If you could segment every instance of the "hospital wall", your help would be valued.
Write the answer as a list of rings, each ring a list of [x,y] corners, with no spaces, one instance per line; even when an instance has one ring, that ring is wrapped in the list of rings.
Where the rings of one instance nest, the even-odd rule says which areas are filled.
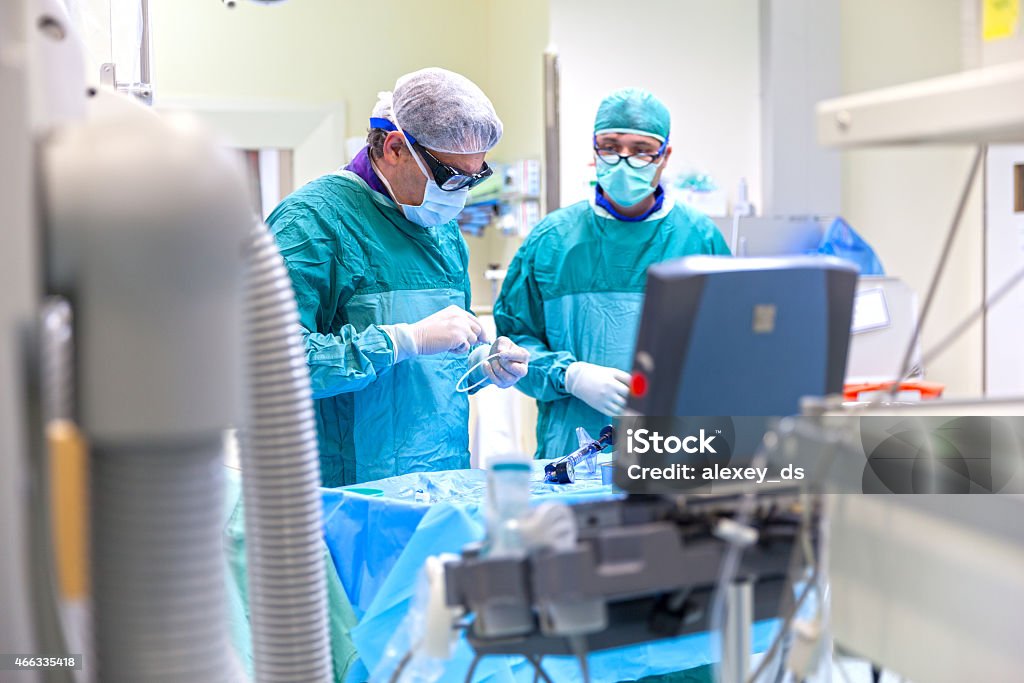
[[[442,3],[390,0],[368,3],[357,0],[297,0],[279,5],[261,6],[241,1],[232,11],[212,0],[150,0],[153,31],[153,79],[159,98],[189,101],[308,104],[345,103],[347,136],[365,136],[367,118],[380,90],[390,89],[399,75],[426,66],[441,66],[464,74],[479,84],[491,98],[505,125],[505,136],[490,157],[501,162],[543,156],[542,52],[547,44],[548,0],[518,0],[514,3],[497,0],[458,0]],[[490,285],[482,275],[488,263],[508,264],[522,241],[489,231],[481,238],[467,237],[474,300],[485,313],[491,302]],[[533,401],[517,393],[524,431],[522,449],[533,452],[536,413]],[[345,162],[345,149],[337,149],[337,164]],[[87,0],[95,4],[122,0]]]
[[[638,82],[657,91],[669,104],[674,117],[674,167],[696,167],[712,173],[732,199],[738,177],[747,177],[756,206],[763,187],[759,130],[759,3],[747,1],[705,3],[644,0],[630,5],[640,19],[657,18],[663,38],[613,46],[597,38],[610,30],[606,18],[622,12],[614,0],[551,0],[551,39],[560,54],[562,82],[562,202],[567,203],[585,197],[592,170],[586,163],[591,119],[604,90]],[[962,147],[860,150],[842,153],[842,213],[874,245],[888,273],[908,281],[923,301],[973,152]],[[972,66],[966,38],[973,28],[965,21],[964,0],[842,0],[840,4],[841,91],[851,93],[949,73]],[[922,338],[926,351],[982,302],[982,205],[978,181]],[[982,391],[982,329],[979,323],[926,368],[928,378],[946,384],[948,396],[978,396]]]
[[[747,177],[753,202],[760,205],[759,6],[757,0],[633,0],[626,11],[619,0],[551,0],[551,40],[560,55],[562,136],[561,147],[561,195],[563,206],[587,197],[593,176],[591,135],[597,106],[604,95],[612,89],[630,86],[646,87],[662,97],[672,114],[672,142],[674,150],[667,174],[696,171],[709,173],[731,198],[741,177]]]
[[[843,153],[842,205],[844,214],[875,248],[888,274],[902,278],[924,298],[973,155],[970,148],[954,146],[856,150]],[[964,29],[961,0],[842,0],[841,13],[843,90],[850,93],[888,86],[959,71],[964,66]],[[981,304],[983,275],[982,203],[979,180],[973,193],[922,338],[925,351]],[[978,396],[982,390],[982,325],[976,324],[963,338],[926,368],[928,379],[946,383],[948,396]]]
[[[543,99],[543,52],[548,43],[549,25],[549,0],[487,0],[487,73],[482,85],[489,95],[505,126],[504,137],[492,156],[497,160],[509,162],[521,159],[542,159],[544,150]],[[485,312],[493,302],[490,282],[484,279],[483,274],[489,263],[507,267],[521,244],[521,239],[504,236],[494,229],[489,229],[479,238],[467,237],[470,254],[470,270],[475,302]],[[534,400],[517,391],[505,396],[518,408],[520,431],[520,450],[532,454],[536,447],[537,408]],[[477,443],[480,401],[470,399],[470,443]],[[479,440],[487,438],[485,429]]]
[[[380,90],[389,89],[400,74],[428,65],[448,67],[479,81],[486,75],[486,60],[478,59],[486,50],[486,35],[478,29],[486,17],[486,5],[472,0],[453,0],[446,5],[447,22],[436,21],[436,8],[430,3],[409,3],[395,0],[367,3],[356,0],[303,0],[271,5],[242,2],[229,11],[221,3],[204,0],[152,0],[154,82],[161,97],[240,99],[311,103],[346,102],[349,135],[365,134],[368,116]],[[338,150],[340,160],[345,150]]]
[[[440,66],[462,73],[476,82],[489,94],[505,125],[505,137],[491,155],[496,161],[541,157],[543,149],[542,53],[547,41],[547,0],[524,0],[510,3],[499,0],[457,0],[443,4],[397,0],[369,3],[352,0],[298,0],[268,7],[241,1],[232,11],[211,0],[151,0],[153,31],[153,77],[159,98],[195,101],[323,104],[344,102],[348,136],[365,136],[367,120],[379,90],[390,89],[399,75],[426,66]],[[471,277],[477,300],[490,304],[489,287],[482,274],[488,262],[507,264],[520,242],[492,234],[468,241],[471,252]],[[336,150],[339,165],[345,161],[345,149]],[[88,0],[97,3],[121,0]]]
[[[486,4],[486,69],[481,85],[490,97],[504,124],[504,137],[491,155],[495,160],[508,162],[524,159],[542,159],[544,150],[543,99],[543,54],[548,42],[548,0],[519,0],[512,2],[489,0]],[[484,311],[492,305],[491,283],[484,279],[484,271],[488,264],[497,264],[503,268],[508,265],[523,240],[505,236],[493,229],[487,229],[480,238],[467,237],[471,258],[470,269],[475,303]]]

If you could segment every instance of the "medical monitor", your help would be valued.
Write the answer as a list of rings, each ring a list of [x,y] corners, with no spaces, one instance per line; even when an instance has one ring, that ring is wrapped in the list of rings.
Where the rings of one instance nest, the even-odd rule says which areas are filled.
[[[646,416],[784,416],[800,413],[800,398],[842,393],[850,334],[852,310],[858,275],[856,266],[830,256],[798,256],[767,258],[739,258],[691,256],[650,267],[633,365],[634,378],[629,409]]]

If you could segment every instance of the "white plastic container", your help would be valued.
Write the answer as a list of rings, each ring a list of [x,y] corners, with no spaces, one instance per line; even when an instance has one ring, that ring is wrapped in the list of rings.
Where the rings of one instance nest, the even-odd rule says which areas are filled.
[[[531,470],[529,458],[525,454],[513,453],[494,457],[489,464],[485,502],[486,546],[487,555],[498,557],[519,556],[525,554],[526,550],[520,531],[520,520],[528,514],[530,505],[530,486]]]

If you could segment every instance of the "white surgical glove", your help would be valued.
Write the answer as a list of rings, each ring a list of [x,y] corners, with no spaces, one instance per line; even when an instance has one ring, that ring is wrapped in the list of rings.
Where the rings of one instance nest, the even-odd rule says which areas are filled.
[[[383,326],[395,345],[397,362],[419,355],[432,355],[446,352],[465,353],[476,343],[484,339],[484,332],[477,318],[467,311],[455,305],[450,306],[415,323]]]
[[[619,416],[624,409],[629,387],[629,375],[619,369],[578,361],[570,364],[566,370],[565,379],[566,390],[599,412],[609,417]]]
[[[529,351],[515,344],[507,337],[498,337],[489,349],[482,347],[472,353],[469,361],[471,366],[490,356],[499,355],[483,363],[481,367],[485,376],[496,386],[503,389],[511,387],[528,373]]]

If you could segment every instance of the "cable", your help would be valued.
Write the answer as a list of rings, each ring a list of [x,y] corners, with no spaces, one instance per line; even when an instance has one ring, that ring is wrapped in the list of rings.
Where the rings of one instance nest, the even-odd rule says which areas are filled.
[[[402,674],[414,655],[414,648],[410,648],[402,658],[396,668],[389,680],[389,683],[398,683]]]
[[[810,565],[814,568],[799,598],[784,610],[779,610],[785,612],[783,623],[767,652],[752,675],[747,679],[747,683],[755,683],[764,673],[775,658],[779,648],[789,631],[795,616],[811,591],[817,591],[820,565],[817,561]],[[807,552],[807,545],[801,541],[808,536],[810,531],[811,516],[805,509],[801,517],[801,525],[798,534],[800,538],[796,539],[787,572],[786,587],[795,585],[797,568],[801,565],[794,560],[799,551]],[[783,592],[782,604],[790,603],[789,590]],[[832,448],[828,464],[830,465],[836,449]]]
[[[778,610],[779,614],[784,614],[789,610],[794,599],[792,591],[787,588],[795,585],[800,568],[800,561],[801,544],[798,539],[794,543],[790,555],[786,576],[784,588],[780,600]],[[803,536],[802,530],[797,536]]]
[[[965,332],[968,328],[1015,288],[1024,278],[1024,269],[1021,269],[977,309],[958,324],[939,342],[922,355],[921,365],[925,365],[943,352]]]
[[[774,680],[771,683],[789,683],[789,677],[785,666],[782,665],[788,655],[789,647],[789,643],[787,640],[784,644],[784,650],[779,654],[780,664],[776,668]]]
[[[411,646],[399,662],[395,670],[389,680],[389,683],[399,683],[402,674],[413,658],[416,652],[421,646],[423,641],[421,640]]]
[[[914,350],[920,340],[920,336],[935,298],[936,293],[956,236],[962,221],[968,198],[982,161],[985,157],[987,152],[987,145],[979,145],[973,161],[965,184],[961,192],[953,220],[947,233],[936,269],[932,277],[922,310],[903,358],[899,375],[891,388],[890,397],[896,397],[901,382],[907,377],[909,372]]]
[[[811,519],[808,510],[811,505],[804,505],[805,509],[801,511],[801,523],[790,556],[785,583],[786,588],[780,598],[779,613],[784,615],[791,610],[794,615],[799,608],[799,604],[793,605],[792,591],[787,589],[795,586],[801,565],[799,559],[802,551],[808,564],[817,567],[817,563],[813,561],[813,550],[809,548],[810,544],[810,537]],[[761,675],[775,656],[773,652],[769,651],[759,666],[755,678]],[[784,623],[777,637],[779,645],[784,642],[788,627]],[[811,579],[806,586],[805,595],[811,590],[818,592],[817,583]],[[778,677],[785,676],[785,667],[781,665]],[[772,649],[777,649],[773,643]],[[807,555],[810,549],[812,554]]]
[[[534,657],[526,657],[533,664],[535,671],[534,683],[536,683],[540,680],[542,680],[546,683],[552,683],[552,681],[542,666],[542,656],[538,656]]]
[[[478,665],[482,657],[479,653],[475,653],[472,661],[468,670],[465,678],[463,683],[471,683],[472,679],[474,675]]]
[[[416,644],[412,645],[409,649],[403,656],[389,679],[389,683],[399,683],[401,676],[413,658],[416,652],[422,644],[424,640],[420,639]],[[477,654],[470,668],[466,682],[470,680],[475,670],[478,661],[481,657]]]
[[[755,683],[763,674],[768,666],[769,662],[773,660],[785,635],[789,630],[796,613],[800,608],[811,591],[815,589],[815,584],[818,578],[818,568],[816,565],[814,571],[809,579],[807,584],[799,597],[784,618],[783,624],[768,651],[753,674],[747,678],[747,683]]]
[[[836,654],[833,658],[836,668],[839,672],[845,683],[851,683],[851,680],[846,670],[846,666],[841,657]]]
[[[786,438],[799,438],[807,440],[817,440],[818,448],[824,452],[824,456],[817,461],[813,471],[805,484],[806,488],[812,491],[822,491],[829,471],[836,460],[838,453],[849,440],[849,436],[838,430],[826,428],[819,424],[813,423],[807,420],[802,419],[795,422],[792,431],[787,434]],[[853,447],[852,452],[857,453],[857,449]],[[839,437],[834,436],[838,431]]]
[[[575,635],[568,638],[571,650],[578,660],[581,672],[583,683],[589,683],[590,679],[589,670],[587,659],[587,651],[586,642],[583,636]]]

